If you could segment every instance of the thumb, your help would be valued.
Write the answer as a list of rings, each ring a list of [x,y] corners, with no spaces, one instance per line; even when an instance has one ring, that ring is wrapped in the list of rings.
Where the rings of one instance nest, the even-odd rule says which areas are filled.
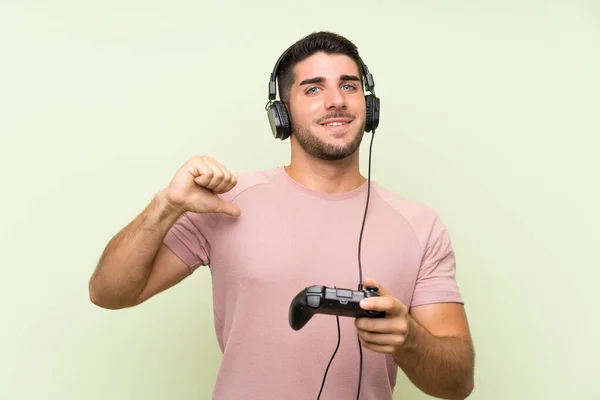
[[[216,213],[222,213],[230,215],[236,217],[240,215],[241,211],[240,207],[232,203],[221,200],[217,208]]]
[[[378,288],[378,291],[381,296],[385,296],[388,295],[388,291],[384,288],[383,288],[379,282],[373,279],[368,278],[364,278],[363,281],[363,285],[366,290],[367,285],[368,286],[374,286]]]

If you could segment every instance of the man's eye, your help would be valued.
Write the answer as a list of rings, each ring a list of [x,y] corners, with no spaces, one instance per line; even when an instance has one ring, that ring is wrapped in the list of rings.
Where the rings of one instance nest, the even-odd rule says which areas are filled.
[[[352,90],[356,89],[353,85],[347,84],[342,86],[347,90]]]
[[[312,87],[308,89],[307,92],[308,93],[315,93],[318,88],[316,87]]]

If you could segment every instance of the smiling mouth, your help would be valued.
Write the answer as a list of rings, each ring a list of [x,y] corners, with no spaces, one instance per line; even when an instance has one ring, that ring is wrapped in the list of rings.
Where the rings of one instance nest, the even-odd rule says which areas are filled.
[[[323,126],[338,126],[347,125],[351,122],[328,122],[330,123],[320,124]]]
[[[348,132],[350,128],[349,126],[353,120],[344,120],[342,121],[339,120],[335,121],[328,121],[319,125],[324,128],[328,135],[333,135],[337,138],[341,138],[345,136]]]
[[[332,118],[328,119],[319,125],[326,127],[336,127],[345,126],[351,123],[354,119],[348,118]]]

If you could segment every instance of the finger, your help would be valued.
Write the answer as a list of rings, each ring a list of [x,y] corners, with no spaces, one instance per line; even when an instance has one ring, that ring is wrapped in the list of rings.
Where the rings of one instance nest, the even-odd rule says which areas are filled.
[[[228,185],[222,190],[222,193],[225,193],[229,191],[238,184],[236,183],[238,182],[236,177],[232,175]]]
[[[235,204],[229,202],[223,201],[221,201],[215,212],[219,213],[223,213],[236,217],[240,215],[241,211],[240,207]]]
[[[383,333],[387,334],[392,333],[402,333],[402,326],[396,325],[395,321],[387,318],[375,318],[364,317],[360,318],[355,318],[355,325],[358,331],[361,331],[375,333]]]
[[[375,333],[369,332],[359,331],[358,335],[364,342],[380,346],[392,346],[397,348],[403,344],[405,339],[404,335],[399,334],[395,334]]]
[[[208,188],[207,187],[213,178],[214,174],[214,170],[210,166],[200,159],[195,159],[192,164],[190,172],[195,175],[194,182],[198,185],[204,188]]]
[[[386,296],[390,295],[388,291],[377,281],[373,279],[369,278],[363,278],[363,285],[366,289],[367,286],[374,286],[378,288],[378,291],[381,296]]]
[[[369,310],[384,311],[388,314],[393,316],[397,315],[401,315],[405,314],[405,306],[398,300],[390,296],[384,297],[378,296],[366,298],[360,301],[360,306],[362,309]]]
[[[231,183],[233,177],[227,172],[224,172],[223,178],[222,178],[220,182],[216,183],[216,186],[211,190],[216,193],[222,193],[226,192],[227,187],[229,187]]]
[[[374,343],[368,342],[360,338],[359,339],[359,340],[363,347],[372,351],[384,354],[393,354],[394,350],[393,346],[389,345],[381,345]]]
[[[224,193],[230,190],[234,185],[232,187],[233,175],[230,171],[215,161],[207,157],[204,161],[214,172],[213,178],[207,187],[216,193]]]
[[[223,181],[227,179],[228,174],[223,167],[218,164],[217,163],[207,159],[205,159],[204,162],[212,171],[212,176],[210,180],[205,187],[211,190],[216,193],[219,193],[219,187]],[[227,182],[224,184],[226,185],[229,183]]]

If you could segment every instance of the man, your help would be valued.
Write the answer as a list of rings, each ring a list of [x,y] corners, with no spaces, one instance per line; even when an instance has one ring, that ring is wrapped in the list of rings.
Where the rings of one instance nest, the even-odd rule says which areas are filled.
[[[406,199],[372,182],[368,192],[367,181],[359,171],[359,151],[368,115],[357,48],[346,39],[333,33],[317,32],[297,41],[282,59],[278,73],[279,92],[291,120],[291,159],[289,165],[259,172],[233,174],[212,157],[193,156],[177,172],[170,183],[155,196],[145,210],[109,242],[90,281],[90,298],[97,306],[113,309],[132,307],[177,284],[201,266],[210,266],[213,288],[215,329],[223,357],[214,391],[215,399],[326,399],[355,399],[360,378],[360,399],[392,399],[398,366],[421,391],[443,399],[464,399],[472,392],[474,354],[462,299],[455,280],[455,258],[444,224],[432,209]],[[290,328],[287,315],[291,301],[303,288],[313,285],[357,289],[359,279],[357,253],[367,194],[369,203],[361,245],[362,285],[379,287],[380,297],[370,298],[360,307],[387,312],[385,318],[339,318],[341,340],[334,358],[327,366],[338,343],[336,316],[316,315],[298,332]]]

